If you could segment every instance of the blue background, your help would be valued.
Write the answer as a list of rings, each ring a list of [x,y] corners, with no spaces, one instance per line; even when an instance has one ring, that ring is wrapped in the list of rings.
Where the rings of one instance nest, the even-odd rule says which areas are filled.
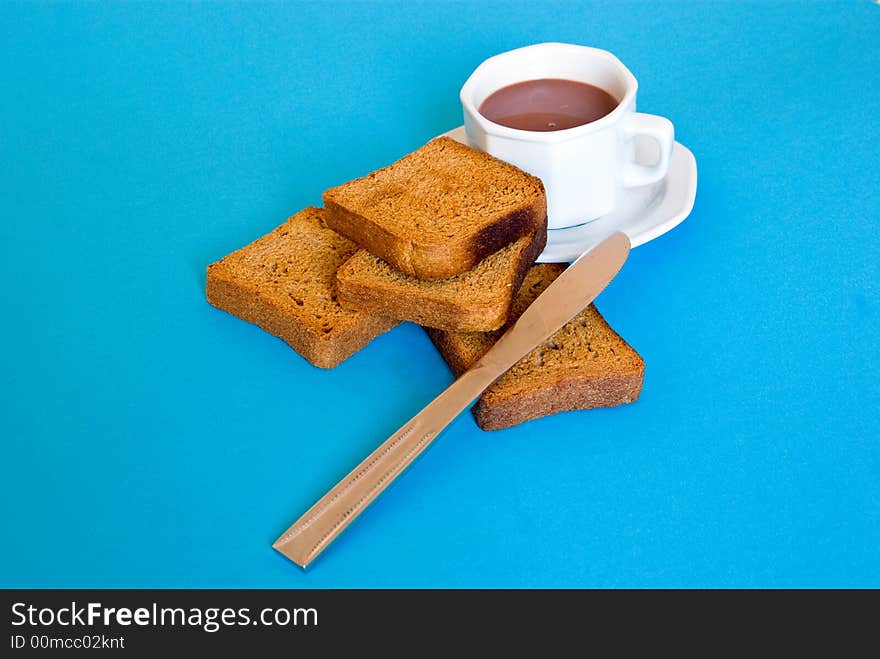
[[[307,587],[390,586],[880,586],[880,445],[878,441],[880,301],[877,242],[880,93],[880,6],[873,3],[543,3],[531,1],[466,4],[0,4],[0,185],[2,396],[0,586]],[[408,323],[383,336],[334,371],[316,370],[277,339],[210,306],[204,301],[205,265],[266,232],[306,205],[320,203],[321,190],[382,166],[461,122],[457,90],[475,66],[491,54],[547,39],[595,45],[615,52],[640,79],[640,110],[667,115],[698,160],[699,186],[694,213],[674,231],[638,249],[598,304],[609,321],[643,356],[648,366],[641,400],[622,408],[560,415],[497,433],[482,433],[467,414],[306,573],[269,548],[272,541],[324,491],[451,381],[451,375],[421,329]]]

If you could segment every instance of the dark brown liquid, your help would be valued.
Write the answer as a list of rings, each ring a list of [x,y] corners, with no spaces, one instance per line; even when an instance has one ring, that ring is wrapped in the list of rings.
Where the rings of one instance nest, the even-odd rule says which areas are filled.
[[[512,128],[530,131],[553,131],[571,128],[592,122],[607,115],[618,105],[618,101],[604,89],[585,83],[563,79],[538,79],[518,83],[502,88],[490,95],[479,107],[479,112],[490,121]]]

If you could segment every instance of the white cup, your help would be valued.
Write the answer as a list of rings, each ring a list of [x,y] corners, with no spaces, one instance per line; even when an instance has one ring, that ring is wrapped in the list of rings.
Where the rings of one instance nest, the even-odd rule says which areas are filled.
[[[465,128],[470,144],[541,178],[546,190],[549,228],[556,229],[578,225],[609,213],[615,208],[622,189],[655,183],[666,175],[674,142],[673,124],[664,117],[636,112],[637,81],[630,71],[611,53],[599,49],[563,43],[543,43],[506,52],[487,59],[472,74],[461,89]],[[544,78],[565,79],[587,83],[604,89],[620,102],[608,115],[590,123],[563,130],[540,132],[515,129],[494,123],[480,114],[478,108],[493,92],[515,83]],[[646,165],[634,161],[631,141],[637,137],[651,138],[659,148],[659,156],[654,164]]]

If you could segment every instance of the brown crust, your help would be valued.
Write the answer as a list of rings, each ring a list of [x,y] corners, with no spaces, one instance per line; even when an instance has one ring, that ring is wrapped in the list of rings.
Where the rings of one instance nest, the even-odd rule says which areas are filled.
[[[538,197],[511,212],[501,216],[472,234],[439,242],[427,242],[412,236],[403,236],[367,217],[338,203],[336,199],[339,190],[353,182],[325,191],[323,197],[326,213],[325,218],[328,226],[388,263],[401,272],[422,279],[441,279],[460,274],[470,269],[482,260],[505,246],[547,225],[546,197],[542,182],[538,178],[516,170],[521,175],[530,178],[540,190]],[[455,148],[470,149],[447,138],[435,140],[455,143]],[[484,152],[473,150],[481,158],[496,160]],[[506,162],[498,166],[516,169]],[[375,172],[359,180],[367,180],[375,176]],[[394,168],[394,163],[379,172]]]
[[[400,265],[407,259],[407,251],[401,239],[386,229],[360,214],[347,210],[335,202],[327,191],[323,196],[325,211],[325,221],[327,226],[382,259],[390,263],[396,263],[397,269],[408,274],[413,274]]]
[[[373,314],[415,322],[423,326],[453,331],[470,331],[485,332],[500,328],[508,319],[514,292],[519,290],[526,273],[546,246],[547,231],[542,229],[536,233],[520,257],[513,277],[501,296],[491,304],[468,304],[466,299],[451,300],[432,297],[422,290],[380,281],[366,282],[351,276],[345,264],[337,271],[337,285],[341,304],[349,308],[363,310]]]
[[[257,325],[269,333],[283,340],[313,365],[323,368],[333,368],[369,343],[372,339],[397,325],[398,321],[392,319],[361,314],[353,321],[336,328],[331,334],[320,333],[293,317],[271,299],[247,284],[230,277],[221,264],[215,263],[208,266],[207,275],[206,296],[209,303],[216,307],[242,319]]]
[[[418,243],[397,236],[362,215],[348,211],[325,195],[326,221],[329,227],[388,263],[403,273],[423,279],[443,279],[465,272],[493,253],[524,236],[547,226],[546,203],[544,198],[500,218],[477,233],[458,241],[441,244]]]
[[[336,300],[334,275],[339,263],[357,249],[354,244],[328,229],[323,220],[323,210],[309,206],[269,233],[207,267],[206,297],[209,303],[229,313],[254,324],[284,341],[315,366],[326,368],[334,367],[366,345],[376,336],[394,327],[399,321],[366,313],[343,310]],[[289,267],[295,268],[289,280],[297,281],[298,291],[318,302],[321,314],[316,316],[315,306],[300,308],[304,303],[291,294],[291,290],[278,285]],[[275,272],[279,262],[284,269],[266,279],[266,272]],[[316,258],[319,265],[305,263]],[[317,272],[308,268],[321,268]]]
[[[590,305],[545,342],[532,350],[484,392],[471,411],[480,428],[487,430],[503,429],[530,420],[564,411],[614,406],[635,401],[640,396],[645,366],[643,360],[633,348],[609,326],[594,305]],[[483,333],[451,332],[425,328],[428,334],[457,378],[480,359],[499,337],[501,332]],[[565,269],[555,264],[535,265],[527,274],[513,305],[510,323]]]
[[[425,330],[456,378],[465,372],[475,360],[464,354],[460,351],[452,335],[448,332],[428,327],[424,327]]]
[[[490,255],[523,236],[533,232],[544,234],[544,245],[546,245],[546,234],[547,222],[546,199],[543,197],[534,203],[519,209],[497,222],[484,227],[467,247],[467,251],[475,257],[472,264],[468,269]],[[544,247],[543,245],[529,265],[533,263]]]
[[[598,378],[572,377],[512,396],[493,395],[491,391],[481,397],[471,410],[479,427],[484,430],[498,430],[511,427],[527,421],[566,411],[611,407],[635,401],[639,397],[643,383],[644,363],[640,369],[630,374],[622,375],[608,375]]]

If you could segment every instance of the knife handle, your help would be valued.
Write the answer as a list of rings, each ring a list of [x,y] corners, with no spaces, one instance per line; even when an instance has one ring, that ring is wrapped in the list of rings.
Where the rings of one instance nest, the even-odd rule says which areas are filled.
[[[501,364],[488,365],[485,358],[460,377],[407,423],[394,433],[308,510],[273,544],[274,548],[304,568],[310,563],[431,444],[436,437],[453,419],[506,370]]]
[[[482,358],[420,412],[389,438],[315,504],[274,543],[273,547],[304,568],[312,561],[431,444],[436,437],[457,415],[498,378],[534,347],[549,337],[595,298],[602,291],[621,268],[630,250],[630,241],[624,233],[616,232],[579,258],[539,296],[485,354]]]

